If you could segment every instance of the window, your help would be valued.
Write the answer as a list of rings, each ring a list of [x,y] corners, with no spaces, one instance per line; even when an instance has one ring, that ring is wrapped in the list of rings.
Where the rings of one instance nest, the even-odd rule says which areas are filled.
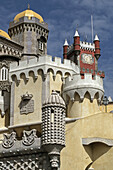
[[[54,123],[54,111],[55,110],[51,109],[51,123]]]
[[[39,41],[39,49],[43,51],[43,42]]]
[[[6,67],[2,67],[1,72],[1,81],[6,81],[8,78],[8,69]]]

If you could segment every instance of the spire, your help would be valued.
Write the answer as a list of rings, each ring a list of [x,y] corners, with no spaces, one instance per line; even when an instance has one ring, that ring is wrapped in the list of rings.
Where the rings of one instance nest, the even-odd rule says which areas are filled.
[[[30,4],[28,4],[28,10],[30,10]]]
[[[67,43],[67,39],[65,39],[64,47],[65,46],[69,46],[68,41]]]
[[[97,35],[96,33],[94,41],[99,41],[99,39]]]
[[[78,29],[77,31],[76,29],[74,37],[79,37]]]

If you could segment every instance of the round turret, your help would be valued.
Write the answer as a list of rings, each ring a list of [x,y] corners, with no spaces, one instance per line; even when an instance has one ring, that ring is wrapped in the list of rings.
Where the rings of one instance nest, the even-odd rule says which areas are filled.
[[[50,157],[51,167],[57,169],[59,166],[59,160],[60,152],[65,145],[65,112],[66,108],[65,104],[63,100],[60,96],[59,94],[54,91],[53,91],[50,97],[43,103],[42,110],[42,145],[48,153]]]
[[[67,50],[69,46],[69,45],[66,39],[65,38],[65,42],[63,46],[63,58],[66,59],[67,59]]]
[[[97,35],[95,35],[94,43],[95,45],[95,56],[97,60],[98,60],[101,54],[100,53],[100,43],[99,39]]]
[[[80,39],[77,29],[74,36],[74,49],[77,55],[81,54],[80,53]]]

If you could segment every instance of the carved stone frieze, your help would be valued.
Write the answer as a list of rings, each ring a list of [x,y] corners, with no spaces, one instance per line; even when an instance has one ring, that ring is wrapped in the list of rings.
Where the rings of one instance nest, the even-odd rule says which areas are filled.
[[[22,143],[27,146],[28,146],[32,145],[35,141],[35,140],[37,137],[36,133],[36,129],[32,129],[31,131],[25,131],[24,129],[23,134]]]
[[[0,81],[0,88],[1,92],[3,90],[5,90],[9,92],[10,91],[11,83],[12,82],[6,81]]]
[[[2,68],[4,66],[8,68],[10,63],[10,61],[4,60],[3,59],[1,63],[0,61],[0,68]]]
[[[13,155],[9,157],[5,157],[0,159],[0,170],[40,170],[38,169],[43,170],[51,170],[50,164],[49,162],[49,158],[47,154],[48,153],[44,153],[40,152],[42,153],[32,154],[31,153],[27,155],[23,154],[20,156],[16,156],[18,157],[13,156]]]
[[[16,134],[17,133],[13,132],[10,134],[4,134],[4,139],[2,145],[3,147],[7,149],[12,147],[14,144],[16,140]]]

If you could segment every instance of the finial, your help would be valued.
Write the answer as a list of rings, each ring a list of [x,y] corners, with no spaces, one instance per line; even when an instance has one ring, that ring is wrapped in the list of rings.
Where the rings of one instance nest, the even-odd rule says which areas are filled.
[[[79,37],[79,34],[77,29],[76,29],[74,37]]]
[[[97,35],[96,33],[94,41],[99,41],[99,39]]]
[[[28,10],[30,10],[30,4],[28,4]]]
[[[68,46],[69,45],[67,41],[67,39],[65,39],[65,41],[64,46]]]

